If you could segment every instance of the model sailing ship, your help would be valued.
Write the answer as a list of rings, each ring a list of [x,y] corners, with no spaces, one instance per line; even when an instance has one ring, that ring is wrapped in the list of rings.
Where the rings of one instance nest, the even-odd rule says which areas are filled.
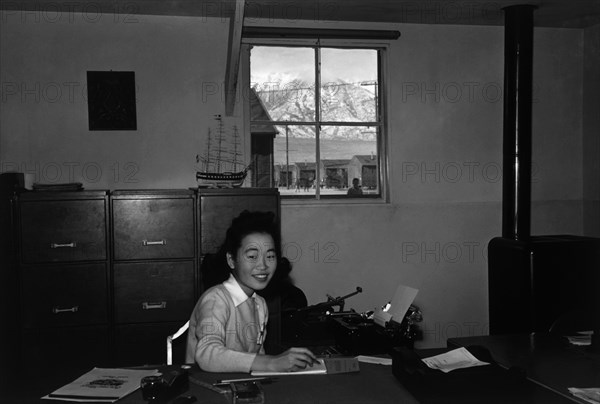
[[[243,159],[243,154],[240,148],[240,140],[238,131],[235,125],[230,136],[226,133],[221,115],[216,115],[215,118],[217,122],[216,133],[213,134],[212,128],[208,128],[207,145],[206,150],[203,156],[197,155],[196,162],[199,166],[196,175],[197,182],[199,187],[222,188],[228,188],[239,187],[243,184],[250,166],[245,166],[239,161]]]

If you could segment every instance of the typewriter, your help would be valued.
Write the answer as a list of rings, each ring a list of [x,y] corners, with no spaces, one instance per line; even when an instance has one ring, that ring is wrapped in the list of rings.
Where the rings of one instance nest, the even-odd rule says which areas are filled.
[[[282,320],[282,337],[283,343],[289,346],[308,346],[317,356],[356,355],[367,355],[388,353],[393,347],[404,346],[412,349],[414,342],[423,336],[417,325],[423,319],[417,306],[411,305],[402,322],[389,321],[384,328],[373,321],[373,312],[359,313],[353,310],[344,310],[346,299],[362,292],[362,288],[357,287],[355,291],[344,296],[334,298],[328,295],[326,301],[289,312],[284,314]]]

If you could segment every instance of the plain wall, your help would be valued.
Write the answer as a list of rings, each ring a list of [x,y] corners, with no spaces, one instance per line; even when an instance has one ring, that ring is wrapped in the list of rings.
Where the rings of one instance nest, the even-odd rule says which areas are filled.
[[[88,188],[110,189],[125,188],[184,188],[195,184],[195,155],[199,153],[208,122],[214,123],[213,115],[223,113],[223,100],[219,93],[208,98],[224,80],[228,23],[219,19],[106,14],[64,13],[57,14],[21,12],[4,12],[2,18],[2,115],[0,147],[3,171],[14,169],[32,173],[37,181],[51,183],[81,181]],[[88,131],[86,71],[135,71],[137,108],[137,131]]]
[[[326,300],[326,295],[342,296],[361,286],[364,292],[347,300],[346,307],[360,312],[374,309],[390,300],[399,282],[420,289],[415,302],[423,310],[425,339],[417,346],[444,346],[447,337],[486,334],[488,326],[487,291],[487,242],[501,234],[503,27],[395,24],[349,25],[345,27],[400,29],[402,37],[390,43],[388,58],[389,172],[390,203],[327,204],[283,202],[282,211],[284,252],[293,263],[293,276],[312,304]],[[220,19],[134,15],[127,22],[112,14],[94,21],[71,13],[54,20],[3,12],[0,41],[2,97],[0,116],[0,170],[29,172],[42,182],[82,181],[88,189],[118,189],[185,188],[195,186],[195,155],[202,151],[203,140],[215,114],[224,114],[224,101],[221,92],[225,75],[228,23]],[[584,51],[597,55],[597,45],[584,44],[584,30],[543,28],[535,30],[533,132],[534,166],[532,234],[584,233],[584,184],[598,180],[598,173],[591,170],[592,155],[583,163],[585,144],[597,140],[598,124],[589,119],[583,136]],[[87,70],[136,71],[138,131],[114,131],[92,132],[88,130],[85,79]],[[226,124],[245,126],[238,106],[233,117],[226,118]]]
[[[600,237],[600,113],[600,69],[600,24],[584,29],[584,76],[583,97],[583,152],[584,212],[584,232],[591,236]]]

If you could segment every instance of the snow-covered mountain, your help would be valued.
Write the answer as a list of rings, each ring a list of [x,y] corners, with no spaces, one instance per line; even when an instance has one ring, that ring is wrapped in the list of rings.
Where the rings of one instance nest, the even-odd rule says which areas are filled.
[[[374,122],[376,118],[376,105],[373,85],[361,85],[361,83],[349,83],[342,81],[323,84],[321,91],[321,120],[325,122]],[[257,92],[273,121],[315,121],[315,114],[314,85],[299,80],[295,80],[285,85]],[[375,141],[375,128],[363,126],[336,126],[332,127],[322,126],[321,139]],[[299,138],[314,138],[314,129],[310,126],[296,126],[290,125],[288,136]],[[281,133],[277,136],[285,136],[285,129],[278,127]]]

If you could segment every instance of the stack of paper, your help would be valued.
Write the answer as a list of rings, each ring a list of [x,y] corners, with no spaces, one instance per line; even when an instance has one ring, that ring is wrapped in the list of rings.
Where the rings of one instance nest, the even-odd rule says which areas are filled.
[[[479,360],[463,347],[442,354],[422,359],[423,362],[429,367],[433,369],[437,369],[447,373],[453,370],[477,366],[488,365],[490,364]]]
[[[600,388],[568,388],[569,391],[576,397],[593,404],[600,404]]]
[[[154,375],[158,373],[157,369],[147,370],[94,368],[77,379],[46,396],[41,398],[46,399],[80,402],[100,402],[109,403],[114,402],[138,389],[142,378],[147,376]]]

